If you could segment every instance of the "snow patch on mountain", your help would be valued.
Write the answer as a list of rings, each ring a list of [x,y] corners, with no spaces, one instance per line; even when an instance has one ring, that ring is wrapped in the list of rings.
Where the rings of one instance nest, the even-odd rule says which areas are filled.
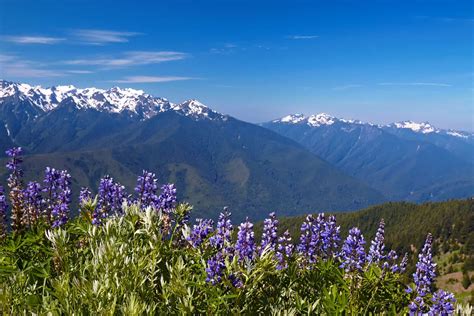
[[[317,127],[331,125],[335,124],[336,122],[340,122],[350,124],[367,124],[357,120],[337,118],[326,113],[313,114],[315,115],[306,116],[302,114],[291,114],[275,120],[271,122],[275,123],[296,124],[305,124],[313,127]]]
[[[430,123],[426,122],[419,123],[412,121],[405,121],[401,122],[397,122],[392,124],[397,128],[411,129],[411,130],[415,132],[419,132],[424,134],[436,132],[439,132],[439,130],[432,126]]]

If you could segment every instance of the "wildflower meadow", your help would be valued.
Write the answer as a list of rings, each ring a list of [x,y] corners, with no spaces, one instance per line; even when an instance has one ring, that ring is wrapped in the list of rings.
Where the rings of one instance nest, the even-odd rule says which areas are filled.
[[[159,185],[154,173],[143,171],[132,194],[110,176],[102,177],[95,195],[89,188],[82,188],[79,199],[79,216],[71,217],[71,177],[67,171],[46,168],[43,182],[24,183],[21,147],[7,150],[9,171],[8,190],[0,189],[0,313],[7,315],[34,314],[73,315],[214,314],[273,314],[277,315],[310,314],[336,315],[343,314],[365,315],[374,314],[446,315],[470,313],[469,307],[457,306],[453,294],[434,288],[436,268],[432,255],[432,237],[428,232],[413,275],[405,275],[408,257],[385,247],[383,219],[373,240],[367,241],[357,227],[350,229],[347,238],[342,238],[336,217],[323,214],[308,215],[301,226],[299,239],[293,240],[288,231],[279,231],[276,213],[270,213],[263,225],[263,234],[256,239],[253,223],[248,220],[234,226],[229,210],[224,209],[215,223],[212,219],[191,219],[191,205],[177,202],[175,186],[171,184]]]

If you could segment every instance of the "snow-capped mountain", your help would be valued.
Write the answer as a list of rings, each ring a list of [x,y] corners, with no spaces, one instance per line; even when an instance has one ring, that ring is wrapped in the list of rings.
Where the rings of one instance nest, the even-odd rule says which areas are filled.
[[[287,137],[293,139],[314,153],[340,168],[347,173],[366,182],[392,199],[405,199],[421,201],[470,196],[474,193],[474,138],[472,133],[439,129],[428,123],[418,123],[411,121],[398,122],[386,125],[379,125],[353,120],[338,118],[325,113],[312,115],[292,114],[261,125]]]
[[[136,177],[143,169],[158,173],[159,181],[176,183],[181,200],[195,204],[198,214],[213,216],[226,205],[235,210],[234,215],[239,220],[243,220],[248,211],[257,221],[266,215],[260,211],[268,209],[280,211],[282,215],[295,215],[312,208],[329,210],[354,209],[384,201],[383,195],[366,184],[344,174],[323,160],[286,138],[257,126],[217,113],[196,100],[190,100],[177,104],[147,94],[140,90],[116,88],[105,90],[93,88],[84,89],[68,86],[45,88],[0,81],[0,158],[5,159],[5,150],[14,146],[20,146],[29,157],[25,161],[26,176],[42,173],[47,165],[69,170],[78,182],[73,184],[73,192],[79,192],[80,186],[96,186],[100,176],[109,174],[122,183],[132,188],[136,182]],[[6,172],[4,167],[0,182],[3,186]],[[338,193],[344,187],[344,196]]]
[[[272,121],[272,123],[293,124],[304,124],[313,127],[319,127],[332,125],[338,123],[351,124],[376,126],[382,129],[398,129],[423,134],[431,134],[431,133],[451,136],[466,139],[470,139],[474,138],[474,133],[448,129],[450,130],[441,129],[434,126],[427,122],[422,122],[420,123],[408,120],[407,121],[397,122],[385,125],[378,125],[357,120],[340,118],[324,113],[320,113],[307,116],[300,114],[291,114]]]
[[[161,112],[172,111],[198,119],[210,119],[225,118],[225,116],[213,110],[196,100],[189,100],[179,104],[170,103],[166,98],[155,97],[140,90],[125,88],[114,87],[108,90],[93,88],[80,89],[71,85],[57,86],[46,88],[39,86],[31,86],[27,84],[4,81],[0,81],[0,105],[5,102],[9,98],[15,98],[21,101],[26,101],[41,111],[46,112],[56,109],[62,102],[71,101],[79,109],[94,109],[101,112],[118,113],[125,113],[137,116],[142,119],[148,119]]]
[[[356,124],[366,124],[362,122],[357,120],[352,120],[334,117],[326,113],[317,114],[306,116],[302,114],[291,114],[275,120],[271,122],[276,123],[299,124],[305,124],[314,127],[318,127],[328,125],[332,125],[338,122]]]

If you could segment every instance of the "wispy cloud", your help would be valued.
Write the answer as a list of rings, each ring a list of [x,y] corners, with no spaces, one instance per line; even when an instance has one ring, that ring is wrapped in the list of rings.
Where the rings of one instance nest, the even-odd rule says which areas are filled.
[[[391,82],[381,82],[383,83],[378,83],[378,85],[383,86],[425,86],[444,87],[450,87],[453,85],[445,83],[424,82],[407,82],[403,83]]]
[[[287,38],[295,40],[300,40],[315,39],[321,37],[317,35],[290,35],[292,36],[288,36]]]
[[[216,47],[211,48],[210,51],[211,53],[216,54],[229,54],[233,53],[237,51],[245,50],[245,47],[242,47],[234,43],[227,43],[222,46]]]
[[[188,54],[180,52],[168,51],[134,51],[125,53],[121,56],[117,57],[95,57],[83,59],[78,59],[66,61],[63,63],[71,65],[91,65],[102,66],[108,68],[120,68],[141,65],[155,64],[172,61],[181,60],[187,58]]]
[[[87,70],[67,70],[67,73],[74,74],[91,74],[95,72],[88,70]]]
[[[417,19],[426,20],[430,20],[442,22],[448,22],[446,23],[455,22],[474,23],[474,19],[473,18],[463,17],[437,17],[429,16],[419,15],[414,17]]]
[[[52,77],[60,77],[66,75],[63,71],[47,69],[43,67],[40,63],[24,60],[12,55],[0,55],[0,77],[6,78],[15,77],[39,78]]]
[[[172,76],[129,76],[131,77],[126,77],[122,79],[116,80],[112,80],[112,82],[119,83],[158,83],[175,81],[179,81],[197,79],[192,77]]]
[[[65,40],[64,38],[51,37],[45,36],[5,36],[1,38],[8,42],[10,42],[18,44],[38,44],[49,45],[56,44]]]
[[[333,90],[338,91],[351,89],[363,87],[363,85],[357,84],[346,84],[348,85],[337,86],[339,87],[334,87]]]
[[[80,29],[72,31],[72,35],[82,42],[87,44],[96,45],[103,45],[111,43],[123,43],[128,42],[130,37],[136,36],[142,34],[137,32],[114,31],[108,30],[86,29]]]

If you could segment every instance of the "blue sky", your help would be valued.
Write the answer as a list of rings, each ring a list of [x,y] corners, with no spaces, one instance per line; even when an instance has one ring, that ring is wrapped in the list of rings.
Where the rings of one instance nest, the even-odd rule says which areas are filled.
[[[247,121],[260,122],[296,112],[308,114],[326,112],[337,116],[381,123],[408,119],[429,121],[439,127],[474,130],[473,38],[474,22],[473,6],[471,1],[259,1],[149,1],[145,4],[137,1],[97,1],[79,0],[47,1],[0,0],[0,78],[48,86],[62,84],[71,84],[81,87],[94,86],[104,88],[114,86],[138,88],[176,102],[195,98],[217,110]]]

